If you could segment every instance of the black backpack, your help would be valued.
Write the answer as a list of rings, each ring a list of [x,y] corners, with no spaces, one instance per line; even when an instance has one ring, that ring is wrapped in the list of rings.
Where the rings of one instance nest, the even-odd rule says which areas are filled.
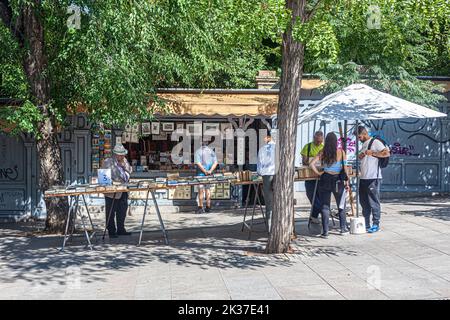
[[[377,157],[378,161],[379,168],[385,168],[387,167],[389,163],[390,157],[386,157],[384,158],[378,158]],[[380,137],[378,136],[374,136],[369,143],[368,148],[368,150],[370,150],[374,141],[377,140],[378,140],[383,143],[384,147],[388,147],[387,143]]]

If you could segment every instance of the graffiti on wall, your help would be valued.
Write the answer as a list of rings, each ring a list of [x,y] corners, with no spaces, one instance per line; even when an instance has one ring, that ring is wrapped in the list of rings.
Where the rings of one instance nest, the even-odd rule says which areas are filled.
[[[19,174],[18,167],[17,165],[13,167],[4,168],[0,168],[0,180],[5,180],[14,181],[18,178]]]
[[[420,157],[422,152],[416,149],[423,149],[423,145],[425,145],[427,140],[438,145],[444,144],[450,142],[450,139],[443,139],[439,138],[440,130],[432,130],[436,128],[441,128],[441,120],[429,119],[415,119],[411,120],[389,120],[367,121],[362,122],[369,129],[372,136],[380,136],[389,146],[391,150],[391,155],[406,157]],[[385,126],[388,124],[391,132],[390,136],[393,138],[404,137],[404,142],[402,143],[398,141],[391,141],[386,133]],[[425,139],[420,146],[410,140],[415,137],[422,137]]]

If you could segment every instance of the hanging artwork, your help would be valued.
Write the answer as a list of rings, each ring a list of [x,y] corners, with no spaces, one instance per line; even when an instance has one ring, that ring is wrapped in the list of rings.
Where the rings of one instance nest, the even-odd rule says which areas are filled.
[[[174,131],[174,124],[173,122],[169,123],[171,122],[165,122],[167,123],[163,123],[162,126],[162,130],[165,131]]]
[[[149,122],[145,123],[142,123],[141,127],[142,133],[143,136],[147,136],[151,134],[152,132],[152,130],[151,123],[147,123]]]
[[[194,136],[201,136],[202,134],[202,128],[201,124],[195,123],[189,123],[191,124],[187,124],[186,129],[187,127],[188,134]]]
[[[160,133],[160,123],[158,122],[152,122],[151,125],[151,133],[154,135],[159,135]]]

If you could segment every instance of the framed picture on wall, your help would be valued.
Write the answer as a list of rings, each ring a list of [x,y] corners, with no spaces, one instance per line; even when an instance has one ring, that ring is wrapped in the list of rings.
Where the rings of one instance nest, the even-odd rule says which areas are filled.
[[[134,124],[132,126],[132,133],[135,133],[140,134],[140,124],[138,123]]]
[[[154,135],[159,135],[160,133],[160,123],[158,122],[152,122],[151,125],[151,133]]]
[[[189,125],[188,123],[186,127],[189,135],[197,136],[201,136],[202,134],[202,128],[201,124],[194,123],[190,123]]]
[[[219,133],[219,123],[203,123],[203,130],[204,134],[206,134],[215,135]]]
[[[142,130],[142,134],[143,136],[147,136],[151,134],[152,132],[151,124],[147,122],[148,123],[142,123],[141,130]]]
[[[180,130],[184,129],[184,123],[182,122],[180,123],[176,123],[176,129],[179,130],[180,128]]]
[[[174,123],[172,122],[164,122],[166,123],[162,123],[162,130],[165,131],[174,131]]]
[[[156,135],[152,135],[152,140],[155,141],[163,141],[167,140],[167,135],[169,135],[165,132],[161,132],[160,134]]]
[[[132,134],[131,132],[131,137],[130,142],[133,143],[139,143],[139,137],[137,132],[135,133],[134,131]]]
[[[131,140],[131,132],[127,132],[129,131],[125,132],[122,135],[122,143],[130,142]]]

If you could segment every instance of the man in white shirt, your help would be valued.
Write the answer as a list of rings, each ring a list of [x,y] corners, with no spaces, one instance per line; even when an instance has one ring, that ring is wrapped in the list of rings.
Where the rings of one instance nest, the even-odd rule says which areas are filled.
[[[266,209],[266,220],[268,224],[268,229],[270,233],[272,212],[273,208],[273,185],[275,173],[275,143],[272,139],[270,132],[265,139],[266,145],[260,148],[258,155],[257,171],[259,175],[263,177],[263,190]]]
[[[380,198],[380,184],[382,177],[381,170],[379,166],[379,158],[385,158],[390,156],[390,149],[382,143],[379,139],[370,137],[366,128],[360,125],[357,130],[358,138],[363,144],[358,157],[360,161],[360,175],[359,198],[366,224],[366,228],[369,233],[373,233],[379,231],[381,211]],[[372,213],[372,226],[370,226],[370,216]]]
[[[216,153],[208,145],[208,141],[202,141],[202,145],[195,153],[196,174],[198,176],[207,176],[212,175],[218,164]],[[197,213],[211,212],[211,200],[210,185],[206,184],[204,185],[198,185],[198,206]],[[206,203],[206,209],[203,208],[203,200],[204,196],[203,193],[205,193]]]

